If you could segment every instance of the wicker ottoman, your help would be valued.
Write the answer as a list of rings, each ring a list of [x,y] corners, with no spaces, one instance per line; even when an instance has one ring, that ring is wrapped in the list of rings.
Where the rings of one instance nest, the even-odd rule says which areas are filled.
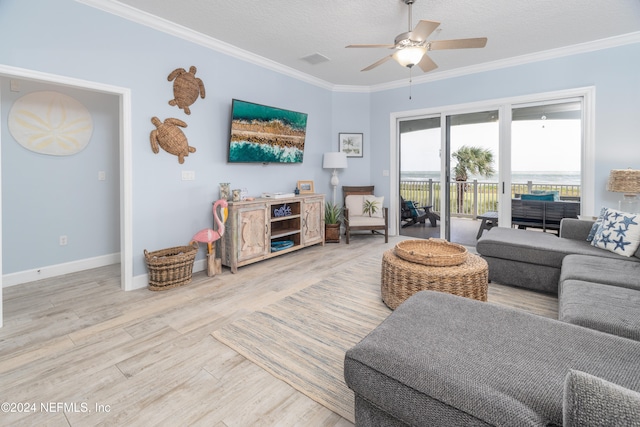
[[[488,276],[488,266],[485,260],[474,254],[467,254],[466,259],[461,264],[452,266],[432,266],[408,261],[397,256],[393,248],[383,253],[381,285],[382,299],[389,308],[394,309],[412,295],[423,290],[430,290],[448,293],[487,302]]]

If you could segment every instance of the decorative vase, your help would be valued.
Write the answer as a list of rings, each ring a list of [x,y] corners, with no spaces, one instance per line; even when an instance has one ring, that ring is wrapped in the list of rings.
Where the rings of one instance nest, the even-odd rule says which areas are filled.
[[[230,197],[230,183],[220,183],[219,186],[220,197],[218,198],[223,199],[229,201]]]
[[[340,241],[340,223],[336,223],[338,224],[325,224],[325,242],[330,243],[339,243]]]

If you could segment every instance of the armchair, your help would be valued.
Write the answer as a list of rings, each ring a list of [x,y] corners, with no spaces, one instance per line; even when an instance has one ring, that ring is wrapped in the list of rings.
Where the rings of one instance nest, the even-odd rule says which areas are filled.
[[[369,230],[373,233],[384,234],[385,238],[385,243],[388,243],[388,208],[383,206],[384,201],[383,197],[374,197],[374,186],[343,186],[344,206],[343,218],[345,226],[346,243],[349,244],[351,231]],[[378,210],[374,213],[364,213],[363,206],[366,199],[378,204]]]

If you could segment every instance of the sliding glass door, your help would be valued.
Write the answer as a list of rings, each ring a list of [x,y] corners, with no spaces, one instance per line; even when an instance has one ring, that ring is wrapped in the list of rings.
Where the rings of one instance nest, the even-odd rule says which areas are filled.
[[[477,217],[488,211],[497,211],[498,203],[499,126],[499,110],[484,111],[446,116],[446,131],[445,135],[447,152],[445,169],[448,174],[446,181],[445,195],[448,199],[444,213],[445,237],[448,241],[469,245],[475,245],[478,224]]]
[[[402,198],[414,201],[421,206],[430,206],[430,210],[438,215],[437,227],[431,227],[429,221],[422,225],[400,228],[400,234],[418,237],[439,237],[467,245],[475,245],[483,216],[496,218],[502,227],[512,227],[512,201],[527,193],[527,199],[542,192],[548,198],[550,193],[556,200],[579,203],[578,212],[593,210],[593,147],[593,99],[591,89],[564,92],[569,96],[546,97],[542,95],[493,104],[493,108],[459,108],[441,111],[425,111],[422,117],[397,118],[398,207]]]
[[[400,203],[406,203],[403,210],[401,206],[401,223],[400,234],[414,237],[427,238],[434,237],[439,238],[441,234],[440,228],[441,222],[437,220],[441,209],[441,173],[442,169],[440,116],[408,120],[400,123],[399,154],[400,188]],[[405,208],[407,203],[413,204],[419,208],[415,212]]]

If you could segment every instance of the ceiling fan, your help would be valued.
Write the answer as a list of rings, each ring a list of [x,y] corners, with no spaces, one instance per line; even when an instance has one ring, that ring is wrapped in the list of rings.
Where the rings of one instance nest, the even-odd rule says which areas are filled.
[[[384,48],[395,49],[394,53],[381,59],[360,71],[368,71],[380,65],[393,58],[401,65],[411,69],[416,64],[425,72],[432,71],[438,67],[435,63],[427,54],[428,51],[437,50],[471,48],[481,48],[485,47],[487,41],[487,37],[479,38],[458,39],[450,40],[427,41],[427,37],[435,31],[440,24],[439,22],[424,20],[420,20],[413,30],[411,30],[412,16],[412,4],[417,0],[403,0],[409,7],[409,19],[408,32],[399,34],[395,39],[394,44],[368,44],[348,45],[347,48]]]

